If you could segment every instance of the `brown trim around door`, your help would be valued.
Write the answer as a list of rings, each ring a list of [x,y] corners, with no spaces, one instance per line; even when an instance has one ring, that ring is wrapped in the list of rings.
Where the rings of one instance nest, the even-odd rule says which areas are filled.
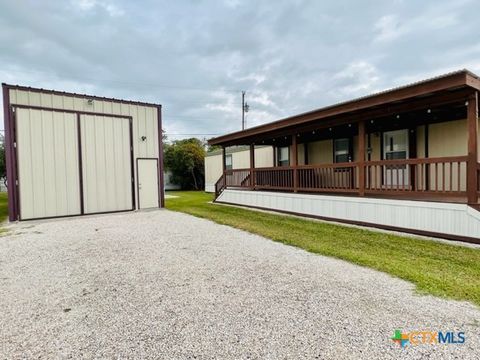
[[[18,218],[18,213],[16,205],[16,181],[15,160],[14,155],[15,151],[14,146],[15,141],[14,138],[14,128],[12,118],[12,110],[10,102],[9,89],[6,84],[2,84],[3,97],[5,140],[5,155],[7,175],[8,210],[10,221],[16,221]]]
[[[14,178],[14,182],[12,185],[15,194],[14,201],[14,206],[16,210],[16,219],[20,221],[21,213],[21,205],[20,198],[21,200],[20,188],[20,184],[18,170],[18,161],[17,138],[16,124],[17,120],[17,113],[12,106],[10,112],[10,118],[12,123],[12,127],[13,145],[14,145],[13,150],[13,158],[14,162],[13,164]]]
[[[157,108],[158,132],[158,144],[159,150],[158,148],[159,153],[158,155],[159,163],[157,163],[158,170],[159,200],[159,207],[162,208],[165,206],[164,199],[164,178],[163,167],[164,169],[163,160],[163,140],[162,117],[162,108],[160,104]]]
[[[84,213],[84,194],[83,173],[83,159],[82,148],[81,127],[81,115],[77,113],[77,135],[78,149],[79,171],[79,176],[80,198],[80,205],[81,215],[85,214]]]
[[[133,133],[133,120],[131,116],[129,119],[130,143],[130,153],[131,161],[130,159],[131,165],[131,181],[132,201],[132,211],[135,210],[135,202],[136,196],[135,198],[135,193],[134,164]]]
[[[155,160],[157,165],[157,185],[158,187],[161,181],[158,175],[160,167],[159,164],[159,160],[156,158],[151,158],[139,157],[141,158],[136,158],[136,180],[137,178],[136,185],[138,195],[137,204],[137,209],[140,210],[140,198],[139,179],[138,164],[139,160]],[[161,203],[159,203],[159,207],[162,208]],[[159,197],[161,197],[160,193],[159,192]]]

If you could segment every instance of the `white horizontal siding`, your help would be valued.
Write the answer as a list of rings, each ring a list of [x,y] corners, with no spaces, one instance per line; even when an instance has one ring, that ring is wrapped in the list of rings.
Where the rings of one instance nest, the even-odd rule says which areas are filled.
[[[223,191],[217,201],[284,211],[329,218],[367,223],[460,236],[475,237],[480,237],[480,213],[463,204],[458,204],[416,201],[380,199],[354,197],[270,192],[232,190],[228,189]]]

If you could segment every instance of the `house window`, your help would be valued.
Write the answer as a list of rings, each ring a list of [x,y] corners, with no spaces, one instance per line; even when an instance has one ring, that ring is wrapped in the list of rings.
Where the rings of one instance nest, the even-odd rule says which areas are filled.
[[[226,170],[231,170],[233,167],[233,163],[232,154],[227,154],[229,155],[226,155],[225,159],[226,167],[225,165]]]
[[[290,162],[289,151],[289,147],[287,146],[283,147],[281,147],[277,148],[277,159],[278,166],[289,166]]]
[[[352,159],[350,149],[351,149],[350,144],[350,139],[348,138],[343,138],[339,139],[335,139],[334,142],[334,162],[337,163],[349,162]]]

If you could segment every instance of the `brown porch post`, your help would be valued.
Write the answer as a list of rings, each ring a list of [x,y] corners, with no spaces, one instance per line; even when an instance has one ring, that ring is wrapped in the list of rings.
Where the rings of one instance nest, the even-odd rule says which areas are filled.
[[[292,163],[293,169],[293,188],[294,192],[297,192],[298,182],[297,174],[298,158],[298,153],[297,138],[296,134],[292,134],[292,148],[293,152],[292,156],[293,164]]]
[[[358,162],[359,180],[359,195],[364,197],[365,193],[365,138],[366,134],[365,127],[365,121],[360,121],[358,124],[358,146],[359,158]]]
[[[468,134],[468,149],[467,172],[467,196],[469,204],[477,204],[478,200],[477,186],[478,182],[478,174],[477,170],[478,156],[477,131],[478,133],[478,92],[476,91],[468,98],[467,112]]]
[[[226,187],[226,147],[224,146],[222,146],[222,164],[223,182],[225,189]]]
[[[255,176],[254,172],[255,164],[255,146],[254,144],[250,144],[250,187],[253,189],[255,186]]]

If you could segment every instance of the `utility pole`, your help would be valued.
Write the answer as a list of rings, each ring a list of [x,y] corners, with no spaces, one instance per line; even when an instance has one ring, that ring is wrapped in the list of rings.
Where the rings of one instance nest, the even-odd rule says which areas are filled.
[[[245,130],[246,125],[245,120],[245,113],[249,111],[249,106],[245,101],[245,97],[246,91],[242,91],[242,130]]]

